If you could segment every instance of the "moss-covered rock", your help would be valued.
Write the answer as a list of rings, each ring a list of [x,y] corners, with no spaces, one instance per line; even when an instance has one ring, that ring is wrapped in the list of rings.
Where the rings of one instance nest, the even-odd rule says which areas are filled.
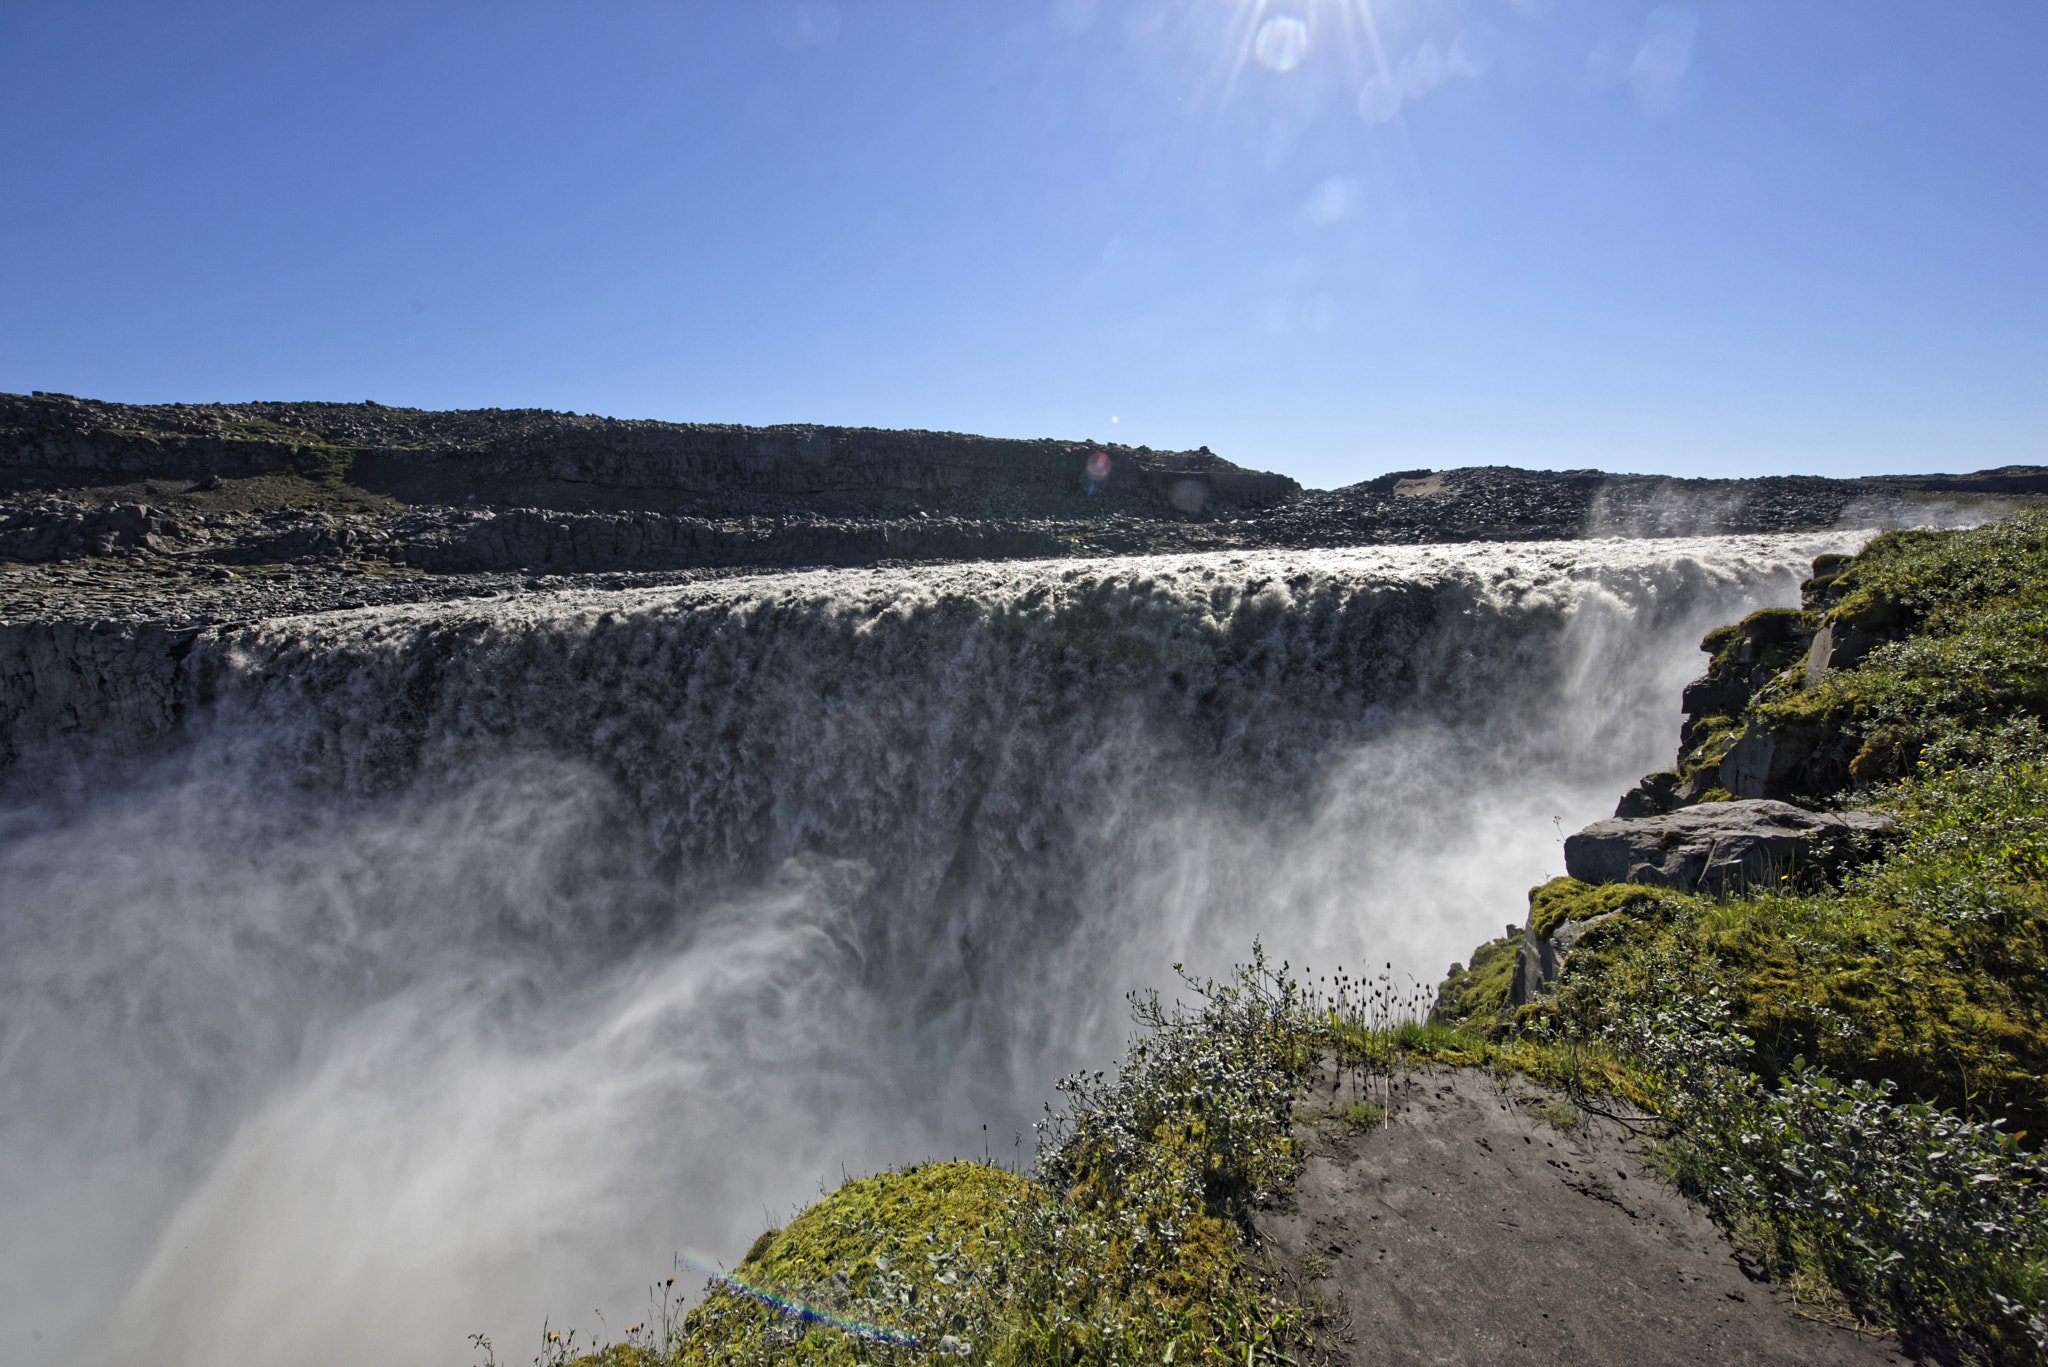
[[[1460,1026],[1485,1038],[1499,1038],[1517,1023],[1518,1010],[1532,996],[1532,982],[1551,983],[1562,967],[1563,953],[1549,948],[1549,942],[1567,924],[1589,922],[1618,911],[1638,909],[1664,901],[1670,894],[1664,889],[1634,885],[1594,886],[1565,876],[1530,889],[1528,917],[1523,930],[1476,948],[1469,967],[1454,963],[1438,988],[1430,1019],[1438,1024]]]
[[[1529,933],[1539,940],[1549,938],[1568,921],[1587,921],[1616,911],[1668,899],[1668,890],[1644,886],[1618,884],[1596,885],[1561,875],[1529,891]]]
[[[781,1229],[764,1232],[738,1266],[685,1318],[682,1337],[672,1356],[646,1359],[693,1367],[733,1367],[770,1362],[837,1367],[874,1360],[877,1347],[919,1345],[931,1352],[948,1332],[962,1343],[986,1314],[988,1280],[1014,1264],[1023,1230],[1019,1209],[1043,1199],[1043,1192],[1027,1179],[985,1162],[957,1161],[921,1165],[846,1182]]]
[[[783,1229],[764,1232],[735,1271],[738,1276],[757,1285],[796,1285],[842,1272],[857,1293],[872,1279],[877,1255],[901,1259],[934,1244],[958,1244],[964,1256],[981,1257],[1002,1240],[1005,1213],[1014,1200],[1035,1190],[1033,1183],[1004,1169],[983,1162],[959,1161],[927,1164],[849,1181],[805,1211]]]
[[[1431,1019],[1444,1024],[1470,1023],[1483,1032],[1502,1021],[1509,1005],[1509,992],[1521,937],[1520,933],[1492,941],[1473,950],[1470,967],[1455,962],[1439,987]]]

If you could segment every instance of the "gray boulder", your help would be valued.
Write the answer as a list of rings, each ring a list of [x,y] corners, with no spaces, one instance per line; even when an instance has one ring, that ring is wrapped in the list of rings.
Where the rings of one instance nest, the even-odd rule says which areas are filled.
[[[1825,873],[1855,858],[1875,838],[1895,828],[1893,818],[1870,812],[1816,813],[1774,800],[1754,799],[1702,804],[1658,816],[1599,821],[1565,840],[1566,872],[1587,883],[1634,882],[1687,890],[1720,891],[1775,884],[1782,877]]]

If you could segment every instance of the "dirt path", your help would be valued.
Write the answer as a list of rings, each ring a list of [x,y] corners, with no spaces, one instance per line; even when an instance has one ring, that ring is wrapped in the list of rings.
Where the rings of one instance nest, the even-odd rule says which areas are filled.
[[[1259,1219],[1262,1232],[1349,1316],[1349,1355],[1358,1364],[1570,1364],[1574,1367],[1638,1367],[1643,1364],[1897,1364],[1911,1361],[1896,1342],[1829,1327],[1797,1316],[1786,1293],[1746,1276],[1721,1233],[1633,1154],[1622,1127],[1587,1116],[1566,1132],[1542,1117],[1552,1097],[1517,1081],[1504,1093],[1486,1073],[1469,1071],[1415,1074],[1387,1126],[1362,1131],[1329,1114],[1296,1127],[1310,1154],[1292,1201]]]

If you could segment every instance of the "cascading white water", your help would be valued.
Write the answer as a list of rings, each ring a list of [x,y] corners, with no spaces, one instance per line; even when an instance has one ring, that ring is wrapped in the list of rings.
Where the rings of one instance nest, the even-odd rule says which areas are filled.
[[[188,658],[216,701],[138,775],[58,786],[18,772],[0,835],[0,1312],[33,1363],[465,1363],[467,1332],[489,1331],[512,1357],[542,1322],[626,1325],[679,1246],[732,1256],[845,1172],[989,1149],[1009,1157],[1059,1072],[1113,1058],[1127,1033],[1122,992],[1241,960],[1254,937],[1297,964],[1393,967],[1427,980],[1522,913],[1525,888],[1560,871],[1559,832],[1608,813],[1621,789],[1668,760],[1699,634],[1761,605],[1792,603],[1810,557],[1855,540],[1839,535],[1285,553],[779,574],[692,587],[368,611],[269,624]]]

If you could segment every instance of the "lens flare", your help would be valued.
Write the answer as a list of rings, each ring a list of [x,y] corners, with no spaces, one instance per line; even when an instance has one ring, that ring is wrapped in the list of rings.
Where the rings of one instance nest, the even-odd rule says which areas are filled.
[[[1291,70],[1305,59],[1309,44],[1309,28],[1305,21],[1293,15],[1280,15],[1269,19],[1258,28],[1254,41],[1254,54],[1259,62],[1270,70],[1284,72]]]
[[[734,1291],[762,1303],[785,1317],[828,1326],[867,1340],[915,1348],[918,1340],[906,1334],[836,1314],[804,1302],[757,1287],[736,1276],[721,1269],[706,1257],[686,1251],[676,1253],[677,1261]]]
[[[1108,477],[1111,467],[1110,455],[1103,451],[1096,451],[1087,458],[1085,468],[1088,481],[1088,493],[1092,494],[1101,483]]]

